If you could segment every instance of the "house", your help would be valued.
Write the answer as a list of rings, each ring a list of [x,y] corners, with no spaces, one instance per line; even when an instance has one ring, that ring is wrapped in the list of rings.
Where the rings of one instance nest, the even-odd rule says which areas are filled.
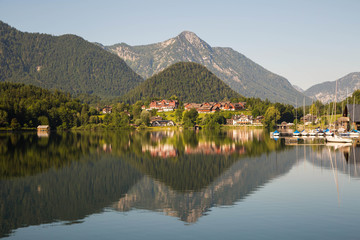
[[[229,101],[225,102],[222,102],[218,103],[219,107],[221,110],[230,111],[236,111],[244,109],[244,105],[241,103],[233,103]]]
[[[277,129],[281,129],[285,130],[288,129],[288,123],[284,121],[282,123],[277,125]]]
[[[263,122],[264,118],[264,116],[257,116],[253,122],[255,124],[261,124]]]
[[[49,132],[50,130],[50,126],[48,125],[40,125],[37,127],[37,131],[40,132]]]
[[[226,125],[233,125],[233,119],[226,119]]]
[[[156,127],[174,126],[175,126],[175,123],[171,120],[155,120],[157,121],[153,121],[151,124],[151,126]]]
[[[155,121],[160,121],[164,119],[160,116],[153,116],[151,117],[150,118],[150,124],[151,124]]]
[[[155,109],[161,112],[173,111],[178,108],[179,102],[178,100],[163,100],[159,101],[153,101],[150,103],[149,110]]]
[[[232,117],[233,123],[233,125],[245,125],[252,124],[253,122],[253,117],[250,115],[245,115],[241,114],[243,115],[235,115]]]
[[[239,102],[239,103],[245,110],[246,106],[246,102]]]
[[[197,109],[198,112],[201,113],[208,113],[215,112],[220,110],[218,106],[217,105],[216,107],[214,103],[203,103],[202,106]]]
[[[304,122],[305,125],[309,125],[309,124],[313,123],[317,124],[318,123],[318,119],[317,116],[310,114],[305,115],[303,118],[302,116],[300,120]]]
[[[200,113],[206,113],[215,112],[220,110],[227,111],[234,111],[241,110],[245,108],[245,103],[240,102],[238,103],[233,103],[229,101],[224,101],[226,102],[205,102],[200,104],[196,103],[185,103],[184,106],[185,110],[189,110],[193,108],[194,108]]]
[[[188,103],[185,105],[184,103],[184,109],[186,110],[190,110],[194,108],[194,109],[198,110],[202,105],[203,104],[193,103]]]
[[[106,106],[102,109],[102,113],[104,114],[108,114],[112,112],[112,107],[108,106]]]
[[[342,116],[344,117],[339,117],[336,121],[336,123],[337,129],[342,128],[346,130],[350,130],[351,127],[349,123],[350,123],[350,118],[348,117],[346,117]]]
[[[343,117],[348,117],[349,119],[349,129],[351,125],[353,129],[359,130],[360,128],[360,104],[347,104],[345,107],[343,114]]]
[[[38,137],[49,137],[50,130],[50,126],[48,125],[39,125],[37,128],[37,133]]]

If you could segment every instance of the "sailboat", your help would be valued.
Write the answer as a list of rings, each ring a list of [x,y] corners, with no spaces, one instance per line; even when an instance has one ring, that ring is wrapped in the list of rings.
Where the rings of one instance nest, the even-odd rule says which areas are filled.
[[[360,136],[360,132],[354,129],[354,125],[353,128],[349,133],[349,137],[352,138],[359,138]],[[353,122],[356,120],[354,120],[355,118],[355,97],[354,95],[353,102]]]
[[[300,136],[300,133],[297,129],[297,97],[296,100],[296,109],[295,107],[296,112],[296,116],[295,120],[296,118],[295,123],[295,131],[293,132],[293,136],[297,136],[296,137]]]
[[[345,143],[352,143],[352,139],[346,138],[341,137],[335,134],[333,135],[335,136],[326,136],[326,141],[328,142]],[[336,82],[336,87],[335,98],[334,113],[336,116],[336,108],[337,92],[337,87],[338,89],[337,80]],[[336,117],[335,120],[336,122]],[[336,128],[336,123],[335,126]]]
[[[303,107],[303,113],[304,125],[304,129],[305,130],[301,131],[301,135],[304,136],[308,136],[308,132],[306,131],[305,122],[305,111],[306,113],[305,108],[305,98],[304,96]]]

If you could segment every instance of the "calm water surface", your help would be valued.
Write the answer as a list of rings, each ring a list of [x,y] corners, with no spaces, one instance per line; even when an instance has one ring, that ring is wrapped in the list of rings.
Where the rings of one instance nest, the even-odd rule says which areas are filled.
[[[73,133],[52,133],[48,136],[38,136],[34,134],[0,134],[0,238],[11,239],[203,239],[360,239],[359,221],[360,217],[360,145],[324,145],[321,140],[300,141],[301,145],[294,145],[284,139],[274,140],[261,130],[229,130],[225,131],[201,131],[197,133],[189,131]]]

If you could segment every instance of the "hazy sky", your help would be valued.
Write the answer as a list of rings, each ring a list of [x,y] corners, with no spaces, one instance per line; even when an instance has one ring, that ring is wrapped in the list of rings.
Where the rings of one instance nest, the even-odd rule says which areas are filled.
[[[184,30],[192,31],[212,46],[230,47],[271,71],[287,78],[291,83],[306,89],[314,84],[326,81],[333,81],[351,72],[360,71],[360,0],[341,0],[337,1],[325,0],[294,0],[282,1],[276,0],[242,1],[180,0],[176,1],[142,0],[117,1],[113,0],[86,1],[66,0],[0,0],[0,19],[21,31],[46,33],[56,35],[70,33],[78,35],[91,42],[97,42],[107,45],[124,42],[130,45],[141,45],[164,41],[177,35]]]

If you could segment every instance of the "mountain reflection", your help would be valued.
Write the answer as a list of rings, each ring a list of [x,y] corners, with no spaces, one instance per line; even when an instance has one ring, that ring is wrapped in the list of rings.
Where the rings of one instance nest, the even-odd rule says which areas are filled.
[[[293,157],[293,149],[285,152],[275,153],[268,155],[262,155],[257,158],[252,158],[246,157],[235,163],[226,171],[204,188],[198,191],[191,191],[183,192],[174,190],[163,183],[152,178],[145,176],[130,189],[125,196],[119,199],[119,201],[113,204],[113,208],[119,211],[128,211],[133,208],[164,212],[165,214],[176,217],[183,221],[190,223],[196,222],[199,218],[207,213],[212,206],[232,205],[236,202],[244,198],[272,179],[288,172],[296,161]]]
[[[162,211],[190,223],[207,213],[210,208],[217,205],[232,205],[269,181],[289,171],[294,163],[294,148],[288,148],[280,141],[276,142],[268,138],[263,131],[231,130],[227,131],[201,131],[197,133],[192,131],[126,132],[76,133],[51,133],[48,138],[40,138],[35,134],[0,134],[0,182],[1,186],[0,191],[0,237],[5,236],[16,228],[60,221],[77,222],[89,215],[103,211],[104,208],[111,207],[119,211],[128,211],[134,208]]]

